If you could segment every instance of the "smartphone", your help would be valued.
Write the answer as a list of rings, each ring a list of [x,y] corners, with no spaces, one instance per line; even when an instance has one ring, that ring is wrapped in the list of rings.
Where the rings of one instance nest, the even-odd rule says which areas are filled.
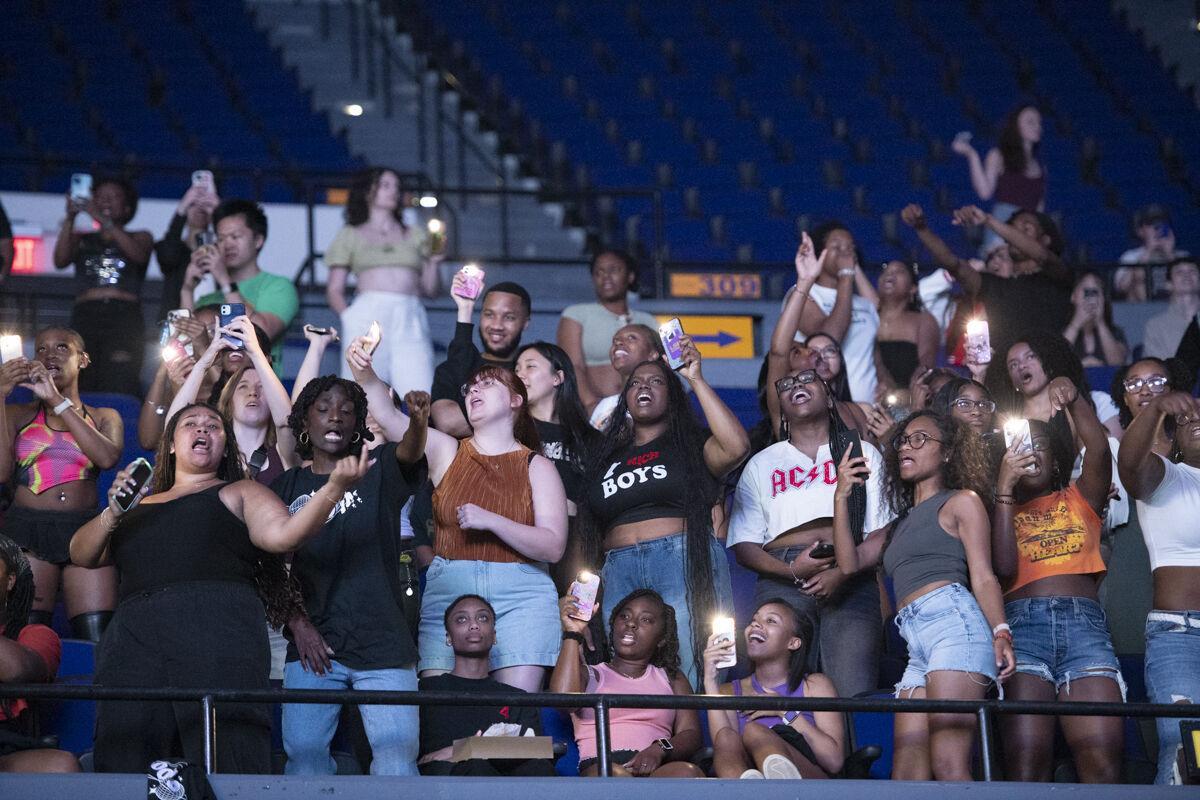
[[[712,626],[712,634],[709,640],[710,647],[720,643],[734,642],[735,620],[731,617],[718,616],[713,619]],[[716,662],[715,666],[720,669],[736,666],[736,647],[734,652],[728,657]]]
[[[363,345],[368,355],[374,354],[380,344],[382,336],[382,330],[379,321],[373,321],[364,337]]]
[[[139,457],[132,462],[130,466],[132,479],[135,485],[132,490],[121,489],[114,498],[117,505],[123,513],[129,511],[139,500],[141,490],[149,481],[153,473],[153,469],[150,463],[143,457]]]
[[[87,173],[75,173],[71,175],[70,186],[70,195],[72,199],[79,200],[91,200],[93,180],[92,175]]]
[[[599,576],[585,570],[579,573],[576,580],[570,586],[568,594],[575,599],[578,609],[578,613],[572,616],[576,619],[587,621],[591,619],[594,613],[600,580]]]
[[[215,191],[215,186],[213,173],[208,170],[197,170],[192,173],[192,185],[196,187],[203,187],[207,192],[212,193]]]
[[[894,393],[889,393],[885,397],[883,406],[894,422],[898,422],[908,416],[909,412],[908,406],[901,402],[901,396]]]
[[[461,268],[459,272],[463,277],[463,281],[461,289],[455,290],[455,294],[466,299],[475,300],[481,292],[485,273],[477,264],[472,263],[468,263]]]
[[[199,231],[195,236],[195,249],[211,245],[215,245],[217,238],[215,232],[210,229]]]
[[[863,454],[861,437],[858,431],[853,429],[842,431],[838,433],[840,449],[844,452],[849,451],[852,458],[862,458]]]
[[[964,348],[966,360],[971,363],[982,364],[989,364],[992,356],[991,352],[989,326],[987,321],[982,319],[975,319],[967,321],[964,344]]]
[[[429,239],[430,253],[433,255],[440,255],[444,253],[446,241],[445,230],[445,225],[440,219],[434,218],[427,221],[427,228]]]
[[[175,338],[179,335],[177,324],[180,319],[191,318],[191,311],[188,309],[181,309],[168,310],[166,321],[168,327],[169,337]]]
[[[1032,444],[1029,420],[1019,418],[1013,418],[1005,421],[1003,428],[1004,434],[1005,448],[1010,450],[1016,442],[1021,442],[1018,452],[1024,453],[1032,450]]]
[[[184,347],[176,339],[169,339],[167,343],[161,347],[161,357],[164,362],[170,363],[184,356],[185,352]]]
[[[14,335],[0,335],[0,363],[5,363],[9,361],[23,356],[23,348],[21,336],[13,334]]]
[[[672,318],[659,326],[659,333],[668,364],[672,370],[679,370],[685,363],[683,358],[681,340],[684,332],[680,320],[676,318]]]
[[[229,303],[219,305],[219,314],[218,323],[219,327],[227,327],[235,318],[246,315],[244,303]],[[245,344],[240,337],[228,334],[223,334],[223,338],[230,342],[236,348],[241,349],[245,347]]]
[[[834,545],[830,542],[818,542],[809,550],[809,556],[815,559],[822,559],[834,557],[835,553]]]

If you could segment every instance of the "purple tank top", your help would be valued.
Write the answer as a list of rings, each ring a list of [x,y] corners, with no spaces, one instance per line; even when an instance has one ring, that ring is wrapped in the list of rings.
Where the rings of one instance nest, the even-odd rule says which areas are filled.
[[[777,715],[760,717],[751,722],[770,728],[780,724],[788,725],[794,719],[797,714],[802,716],[811,724],[815,725],[813,712],[809,711],[787,712],[782,716]],[[804,681],[801,681],[794,692],[789,692],[786,682],[770,689],[770,693],[785,697],[804,698]],[[751,683],[756,695],[765,695],[769,693],[758,682],[756,676],[751,675]],[[746,716],[739,711],[738,716],[739,732],[743,732],[747,723]],[[741,680],[732,682],[734,696],[741,696]]]
[[[1021,173],[1002,172],[998,177],[994,197],[994,201],[1009,203],[1020,208],[1032,210],[1037,210],[1044,198],[1046,186],[1044,173],[1036,178],[1031,178]]]

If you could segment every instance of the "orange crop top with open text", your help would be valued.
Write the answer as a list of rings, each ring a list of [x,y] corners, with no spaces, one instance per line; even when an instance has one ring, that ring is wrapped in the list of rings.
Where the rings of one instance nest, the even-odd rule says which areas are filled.
[[[1010,585],[1005,587],[1005,593],[1011,593],[1037,580],[1050,576],[1082,574],[1102,577],[1107,571],[1100,552],[1101,519],[1073,484],[1067,488],[1032,500],[1017,507],[1013,523],[1017,547],[1017,575]]]

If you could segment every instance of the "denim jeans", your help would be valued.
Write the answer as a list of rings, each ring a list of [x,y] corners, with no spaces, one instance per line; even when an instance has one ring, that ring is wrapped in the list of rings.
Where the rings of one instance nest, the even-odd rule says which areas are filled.
[[[1148,615],[1146,625],[1145,680],[1149,702],[1169,705],[1177,702],[1200,703],[1200,610],[1178,612],[1153,611]],[[1160,718],[1156,720],[1159,743],[1158,771],[1155,784],[1171,784],[1177,751],[1181,743],[1180,718]]]
[[[340,705],[284,704],[282,711],[283,742],[288,759],[285,772],[290,775],[331,775],[335,773],[335,763],[330,753],[330,745],[338,723]],[[419,713],[416,706],[390,705],[363,705],[359,708],[373,756],[370,773],[374,775],[417,775]],[[368,670],[353,670],[334,660],[330,669],[323,677],[307,671],[296,660],[285,665],[284,687],[290,689],[350,689],[388,691],[414,691],[418,688],[415,667]]]
[[[1018,599],[1005,604],[1005,614],[1012,630],[1014,651],[1017,662],[1016,671],[1037,677],[1053,685],[1057,694],[1065,687],[1068,696],[1072,679],[1095,677],[1109,677],[1117,683],[1124,700],[1126,693],[1126,686],[1114,651],[1104,609],[1095,601],[1084,597],[1055,596]]]
[[[922,595],[899,610],[895,622],[908,646],[908,664],[902,677],[895,688],[897,697],[903,696],[903,692],[926,686],[928,673],[938,671],[968,672],[983,676],[987,683],[995,682],[997,677],[992,633],[974,595],[961,583],[951,583]]]
[[[878,588],[874,572],[868,571],[848,578],[831,598],[821,601],[803,592],[792,581],[760,576],[755,586],[755,605],[773,598],[783,599],[811,621],[814,628],[814,641],[809,648],[808,667],[810,671],[821,671],[833,681],[840,697],[849,697],[878,688],[880,659],[882,650],[882,621]],[[789,562],[800,554],[807,551],[808,547],[792,547],[781,550],[767,551],[775,558]]]
[[[607,632],[610,616],[619,602],[634,590],[646,588],[658,592],[666,603],[674,608],[680,647],[681,668],[694,689],[698,689],[698,677],[693,658],[694,646],[691,629],[691,610],[687,602],[685,559],[685,534],[681,533],[607,551],[601,574],[601,584],[603,591],[603,623]],[[728,564],[724,548],[713,536],[707,534],[716,606],[711,613],[732,616],[734,612]],[[707,641],[699,642],[701,653]]]

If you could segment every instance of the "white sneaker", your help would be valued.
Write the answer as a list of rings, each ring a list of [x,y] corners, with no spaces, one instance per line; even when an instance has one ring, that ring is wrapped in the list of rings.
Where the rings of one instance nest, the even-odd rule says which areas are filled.
[[[739,779],[762,779],[766,776],[760,770],[751,768],[744,771],[739,777]]]
[[[768,779],[802,779],[802,776],[795,764],[781,754],[771,754],[766,757],[762,765],[763,776]]]

